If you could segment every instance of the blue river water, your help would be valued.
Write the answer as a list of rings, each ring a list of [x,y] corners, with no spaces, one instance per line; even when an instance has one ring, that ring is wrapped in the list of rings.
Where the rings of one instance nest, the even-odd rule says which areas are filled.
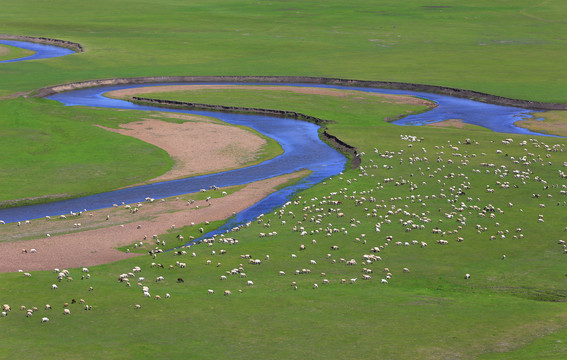
[[[29,42],[9,40],[0,40],[0,44],[8,45],[34,51],[35,53],[29,56],[24,57],[20,58],[11,59],[0,61],[0,63],[4,63],[17,62],[27,60],[33,60],[51,58],[63,56],[68,55],[74,53],[74,51],[69,49],[56,46]]]
[[[234,114],[217,112],[172,110],[134,104],[126,101],[107,98],[103,94],[109,91],[129,88],[165,85],[169,84],[138,84],[132,85],[108,86],[75,90],[47,97],[68,106],[87,106],[146,111],[167,111],[216,117],[228,123],[250,127],[280,143],[284,151],[282,155],[254,166],[220,173],[133,187],[70,200],[5,209],[0,209],[0,218],[6,222],[11,222],[110,207],[114,204],[141,202],[147,197],[158,199],[194,192],[214,186],[221,187],[243,184],[308,168],[313,173],[300,182],[276,192],[249,208],[239,213],[225,226],[214,233],[226,230],[282,205],[296,192],[309,187],[339,173],[344,170],[346,163],[345,157],[321,141],[318,136],[318,126],[304,121],[255,115]],[[497,132],[537,135],[543,135],[514,126],[514,122],[530,116],[531,111],[525,109],[487,104],[470,100],[435,94],[376,88],[335,86],[334,85],[265,83],[258,84],[246,83],[246,85],[266,85],[320,87],[392,94],[410,95],[434,101],[438,106],[424,113],[408,116],[393,123],[400,125],[421,125],[449,119],[460,119],[467,123],[478,125]]]

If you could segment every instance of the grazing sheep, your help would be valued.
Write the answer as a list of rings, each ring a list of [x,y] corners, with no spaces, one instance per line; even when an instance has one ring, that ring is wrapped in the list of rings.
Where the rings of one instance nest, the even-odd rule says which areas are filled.
[[[135,309],[141,309],[141,305],[137,304],[135,304]]]
[[[229,290],[225,290],[224,293],[225,297],[226,296],[232,295],[231,291]]]
[[[247,283],[248,286],[250,286],[254,285],[253,281],[248,280]]]
[[[468,280],[469,278],[470,280],[471,275],[467,273],[467,275],[466,273],[464,278]]]
[[[172,296],[168,293],[166,293],[165,297],[168,298],[170,298]]]
[[[45,305],[45,310],[51,310],[52,309],[50,305],[48,304]]]
[[[44,323],[49,322],[49,318],[46,317],[42,317],[41,322],[42,323]]]
[[[209,294],[214,294],[214,290],[210,289],[208,289],[207,292]]]
[[[68,309],[64,309],[63,315],[70,315],[70,310]]]
[[[177,281],[177,283],[184,283],[184,280],[182,278],[178,278]]]
[[[155,295],[155,300],[161,300],[161,296],[159,295]]]
[[[57,289],[59,287],[55,284],[52,284],[51,288],[53,289]]]

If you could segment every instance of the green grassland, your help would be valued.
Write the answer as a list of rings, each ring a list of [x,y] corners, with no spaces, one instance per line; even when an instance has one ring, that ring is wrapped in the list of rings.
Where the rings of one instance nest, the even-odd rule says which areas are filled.
[[[368,126],[364,107],[350,104],[354,97],[329,97],[318,102],[310,101],[310,115],[321,115],[327,106],[337,109],[328,130],[339,131],[362,153],[362,167],[344,173],[297,195],[292,203],[227,236],[240,240],[238,246],[216,242],[210,247],[203,244],[186,249],[188,255],[158,254],[156,259],[146,256],[90,268],[91,279],[80,280],[80,269],[70,269],[75,281],[58,283],[54,272],[33,272],[30,279],[17,272],[0,275],[1,302],[12,305],[13,311],[1,322],[0,335],[5,341],[3,356],[58,358],[138,358],[142,357],[197,358],[286,358],[459,359],[488,358],[533,358],[562,359],[566,353],[565,340],[567,287],[563,249],[558,243],[564,234],[566,183],[558,174],[563,165],[565,140],[493,133],[485,130],[464,131],[456,128],[400,127],[375,119],[375,126]],[[255,91],[227,90],[228,99],[249,97],[247,106],[267,105]],[[294,103],[295,94],[281,92],[271,104],[276,108],[297,109],[307,105]],[[177,244],[176,235],[197,236],[199,224],[158,236],[170,246]],[[401,105],[381,103],[376,110],[382,118],[397,116]],[[63,315],[62,303],[82,298],[95,309],[86,312],[80,304],[70,304],[71,316]],[[118,275],[130,272],[135,265],[143,269],[131,281],[131,288],[117,281]],[[136,277],[144,276],[142,283],[150,288],[151,298],[144,298]],[[21,345],[32,338],[38,346],[21,355]],[[27,319],[21,305],[40,308],[35,315]],[[242,264],[246,277],[225,274]],[[383,260],[363,264],[363,255],[379,255]],[[261,265],[251,265],[241,255],[263,260]],[[373,269],[370,280],[362,280],[363,268]],[[386,267],[392,274],[387,284],[382,284]],[[356,259],[357,265],[349,266],[339,259]],[[311,269],[311,274],[294,275],[300,269]],[[405,140],[402,135],[414,135],[418,141]],[[40,322],[42,315],[51,318],[47,325]],[[382,246],[380,253],[373,254],[369,249]],[[176,261],[187,263],[187,269],[176,266]],[[421,110],[407,105],[403,112]],[[152,262],[164,264],[165,268],[151,267]],[[278,235],[262,237],[258,234],[270,232]],[[55,309],[43,310],[45,302]],[[52,290],[51,283],[57,283],[60,289]],[[233,295],[223,296],[224,290],[230,290]],[[68,341],[57,341],[65,333]],[[432,233],[438,227],[444,234]],[[436,243],[443,238],[448,245]],[[163,282],[154,281],[161,274]],[[359,108],[360,114],[349,116]]]
[[[155,260],[148,255],[90,268],[91,279],[81,280],[81,269],[69,269],[74,281],[58,282],[54,271],[0,274],[0,304],[10,304],[13,310],[0,319],[0,359],[138,359],[145,358],[200,359],[239,358],[302,359],[564,359],[567,355],[567,283],[564,248],[566,218],[565,139],[499,134],[480,128],[399,127],[383,121],[425,108],[385,103],[379,99],[292,94],[284,91],[209,90],[175,95],[188,101],[291,110],[334,121],[328,131],[358,149],[363,164],[295,196],[281,212],[277,209],[227,237],[237,238],[238,246],[217,241],[185,249],[188,254],[160,253]],[[548,102],[567,102],[565,56],[565,2],[555,0],[541,2],[496,0],[468,2],[444,0],[429,4],[422,1],[283,1],[249,2],[234,0],[190,1],[79,1],[24,2],[3,0],[0,22],[4,34],[50,37],[81,43],[87,51],[59,58],[0,65],[0,96],[67,82],[116,77],[186,75],[306,75],[422,83],[470,89],[502,96]],[[66,107],[45,99],[5,98],[0,101],[1,201],[92,193],[143,182],[168,170],[174,163],[163,151],[144,143],[97,128],[94,124],[112,127],[145,117],[138,112]],[[219,224],[181,228],[158,236],[170,246],[178,243],[177,234],[189,238]],[[63,316],[63,304],[75,298],[95,307],[87,312],[80,303],[70,305],[71,315]],[[131,272],[135,265],[143,269],[127,284],[117,281],[119,274]],[[138,277],[150,288],[151,298],[143,297]],[[226,274],[242,264],[247,277]],[[40,309],[28,319],[20,305]],[[382,260],[363,263],[364,255],[379,255]],[[263,261],[261,265],[249,265],[246,254]],[[311,269],[311,274],[294,275],[301,269]],[[41,324],[41,316],[49,316],[49,323]],[[351,267],[340,260],[357,260]],[[188,263],[186,269],[176,265],[176,261]],[[54,310],[43,310],[47,302]]]
[[[34,52],[32,51],[7,45],[1,44],[0,45],[0,61],[7,60],[24,57],[32,55]]]
[[[463,88],[516,98],[553,102],[566,102],[564,80],[567,74],[563,62],[566,42],[562,17],[567,5],[558,0],[537,4],[532,1],[485,0],[470,2],[443,0],[431,4],[420,1],[358,1],[354,4],[337,0],[319,2],[294,0],[290,1],[252,2],[237,0],[194,1],[166,0],[157,5],[150,1],[75,1],[72,6],[61,0],[46,3],[5,0],[0,18],[3,34],[51,37],[81,43],[87,51],[70,56],[19,64],[5,64],[1,71],[0,95],[66,82],[103,78],[160,75],[291,75],[322,76],[421,83]]]
[[[17,98],[0,102],[0,110],[2,117],[0,124],[0,149],[6,157],[3,161],[0,182],[3,191],[0,197],[0,204],[7,206],[26,203],[41,202],[96,193],[141,183],[156,177],[171,169],[175,162],[164,150],[137,139],[110,132],[94,125],[116,128],[120,125],[153,116],[165,121],[183,121],[164,116],[150,115],[146,112],[58,106],[52,101],[41,99],[29,99]],[[266,138],[267,142],[252,163],[271,158],[281,152],[281,147],[273,140]],[[263,136],[254,131],[259,136]]]

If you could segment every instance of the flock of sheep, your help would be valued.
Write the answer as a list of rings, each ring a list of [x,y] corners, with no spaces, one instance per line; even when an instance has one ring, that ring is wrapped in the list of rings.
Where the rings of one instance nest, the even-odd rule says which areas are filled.
[[[336,177],[320,186],[331,186],[332,190],[320,196],[307,197],[300,195],[269,215],[261,214],[253,221],[231,230],[169,252],[160,236],[145,237],[134,246],[151,246],[151,260],[117,275],[117,283],[139,293],[140,303],[130,304],[134,309],[141,309],[145,297],[158,301],[170,298],[175,290],[173,283],[184,286],[183,274],[198,267],[208,267],[218,280],[203,285],[202,295],[214,295],[218,291],[227,296],[244,289],[266,287],[266,281],[257,281],[254,276],[265,279],[265,265],[274,262],[282,264],[280,269],[269,268],[272,284],[289,277],[285,285],[294,290],[306,288],[317,289],[334,284],[357,284],[359,279],[369,282],[378,279],[379,284],[391,284],[399,276],[411,276],[411,261],[395,268],[388,265],[390,255],[403,259],[403,249],[413,247],[428,251],[435,246],[454,246],[471,241],[504,241],[525,238],[522,224],[529,223],[542,231],[559,227],[563,230],[567,224],[545,223],[547,207],[554,206],[565,212],[567,189],[565,173],[560,168],[552,177],[540,175],[539,169],[546,167],[567,167],[567,163],[555,160],[564,158],[564,144],[546,144],[552,138],[517,141],[511,138],[503,139],[492,157],[480,151],[479,142],[467,138],[455,143],[439,144],[426,148],[422,139],[412,135],[401,135],[401,146],[393,150],[374,150],[368,154],[361,153],[362,164],[358,169]],[[239,251],[242,242],[233,237],[240,231],[249,236],[254,232],[263,241],[285,237],[286,241],[281,246],[295,249],[285,255],[243,254]],[[534,203],[540,213],[530,219],[522,214],[533,214],[517,206],[518,196],[528,196],[533,200],[521,204]],[[69,271],[56,269],[58,282],[72,281]],[[554,239],[563,254],[567,254],[567,245],[563,239]],[[462,268],[462,280],[472,279],[468,269]],[[22,308],[29,318],[38,308]],[[7,316],[12,308],[6,303],[1,316]],[[88,269],[82,268],[82,280],[90,276]],[[514,213],[517,221],[511,221],[504,213]],[[63,304],[64,314],[69,316],[68,304]],[[158,275],[149,279],[145,272]],[[398,167],[408,171],[394,173]],[[54,282],[51,287],[55,292],[58,287]],[[92,306],[84,304],[85,310],[91,310]],[[540,190],[527,193],[526,188]],[[179,233],[176,238],[181,241],[184,236]],[[506,260],[506,254],[501,254],[499,259]],[[482,161],[485,156],[493,161]],[[44,316],[40,322],[49,322]]]

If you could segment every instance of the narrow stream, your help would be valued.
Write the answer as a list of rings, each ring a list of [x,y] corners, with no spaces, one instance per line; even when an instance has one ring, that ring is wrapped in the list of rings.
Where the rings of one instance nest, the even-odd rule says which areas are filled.
[[[237,224],[249,221],[259,215],[282,205],[290,199],[293,194],[340,173],[345,168],[346,160],[344,156],[321,141],[318,136],[318,126],[304,121],[256,115],[222,113],[218,112],[174,110],[134,104],[126,101],[107,98],[104,93],[115,90],[140,87],[170,85],[172,84],[137,84],[132,85],[108,86],[75,90],[47,97],[68,106],[87,106],[146,111],[164,111],[202,115],[218,118],[228,123],[247,126],[279,142],[284,150],[282,155],[254,166],[214,174],[133,187],[70,200],[5,209],[0,209],[0,219],[6,222],[12,222],[110,207],[114,204],[142,202],[147,197],[158,199],[194,192],[214,186],[221,187],[244,184],[304,169],[312,170],[312,174],[300,182],[277,192],[238,214],[222,229],[229,229]],[[488,104],[444,95],[388,89],[309,84],[261,83],[246,83],[246,85],[265,85],[318,87],[415,96],[433,101],[437,104],[436,108],[421,114],[410,115],[393,123],[399,125],[421,125],[451,119],[460,119],[467,123],[481,126],[497,132],[537,135],[543,135],[514,126],[514,122],[530,116],[531,110]],[[21,46],[13,43],[40,45],[22,42],[8,42],[14,46]],[[32,60],[28,57],[12,61]],[[239,85],[234,83],[226,83],[230,85]],[[0,43],[8,43],[2,39]]]

